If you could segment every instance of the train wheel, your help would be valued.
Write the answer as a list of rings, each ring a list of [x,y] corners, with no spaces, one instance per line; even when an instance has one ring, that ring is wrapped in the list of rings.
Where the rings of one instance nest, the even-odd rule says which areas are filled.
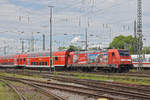
[[[122,73],[122,69],[120,68],[115,68],[115,73]]]
[[[116,69],[115,68],[111,68],[111,72],[114,73],[116,73]]]
[[[104,73],[110,73],[110,70],[108,69],[103,69]]]
[[[129,68],[127,66],[124,71],[126,73],[130,72],[129,71]]]
[[[121,69],[120,67],[118,70],[119,73],[122,73],[123,71],[122,67]]]

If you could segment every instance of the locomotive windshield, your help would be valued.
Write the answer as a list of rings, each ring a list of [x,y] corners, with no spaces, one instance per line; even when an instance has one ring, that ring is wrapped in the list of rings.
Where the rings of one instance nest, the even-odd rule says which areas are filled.
[[[127,50],[118,50],[118,51],[121,57],[122,56],[130,56],[129,51]]]

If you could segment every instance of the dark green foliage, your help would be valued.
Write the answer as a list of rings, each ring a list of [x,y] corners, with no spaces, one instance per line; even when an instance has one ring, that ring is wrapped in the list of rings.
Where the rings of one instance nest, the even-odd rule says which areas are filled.
[[[100,48],[94,47],[93,48],[89,48],[89,50],[98,50]]]
[[[135,46],[134,47],[135,43],[135,41],[138,39],[133,38],[131,35],[127,36],[120,35],[116,37],[115,37],[113,41],[110,43],[109,48],[120,49],[128,49],[132,55],[133,54],[135,53],[135,48],[134,50]]]
[[[67,50],[74,51],[80,51],[81,49],[81,47],[79,46],[70,45],[69,47],[59,47],[58,50],[61,51]]]
[[[63,51],[67,49],[67,47],[59,47],[58,49],[59,51]]]
[[[80,51],[81,49],[81,47],[77,46],[79,47],[71,45],[70,45],[68,49],[72,50],[73,51]]]
[[[145,54],[150,54],[150,47],[144,47],[142,51],[144,55]]]

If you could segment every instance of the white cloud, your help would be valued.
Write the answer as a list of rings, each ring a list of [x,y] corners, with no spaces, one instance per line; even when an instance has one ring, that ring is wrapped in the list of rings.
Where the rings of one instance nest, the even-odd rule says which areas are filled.
[[[79,41],[80,40],[80,36],[76,37],[71,40],[71,43],[74,43]]]

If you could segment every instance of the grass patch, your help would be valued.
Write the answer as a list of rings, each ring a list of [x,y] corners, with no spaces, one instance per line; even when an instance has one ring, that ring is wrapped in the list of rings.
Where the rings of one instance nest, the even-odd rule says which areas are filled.
[[[22,78],[29,79],[31,79],[42,80],[40,81],[44,80],[43,81],[45,80],[41,77],[36,75],[31,76],[18,74],[12,73],[10,73],[0,72],[0,75],[11,77]]]

